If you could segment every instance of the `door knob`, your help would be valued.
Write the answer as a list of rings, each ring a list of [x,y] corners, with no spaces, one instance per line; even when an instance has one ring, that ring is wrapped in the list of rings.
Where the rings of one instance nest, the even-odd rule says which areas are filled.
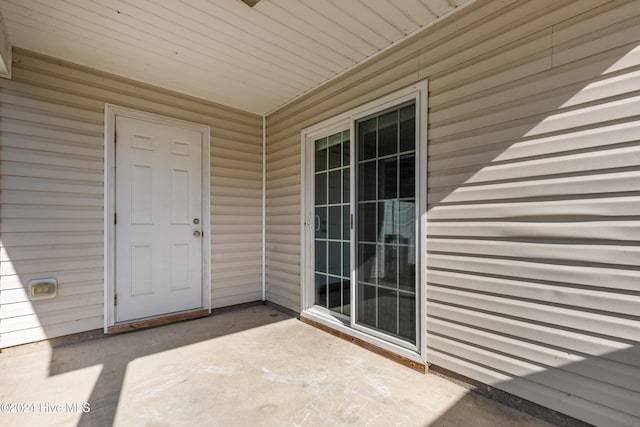
[[[197,230],[193,232],[193,236],[196,237],[201,237],[202,233],[198,230]]]

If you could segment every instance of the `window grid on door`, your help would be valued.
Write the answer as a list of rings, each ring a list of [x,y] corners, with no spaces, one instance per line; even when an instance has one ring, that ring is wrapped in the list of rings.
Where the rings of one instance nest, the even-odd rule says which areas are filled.
[[[315,229],[314,246],[315,268],[314,274],[315,288],[315,304],[344,315],[350,315],[350,144],[349,131],[343,131],[314,141],[314,172],[315,194],[314,199]]]
[[[356,317],[358,323],[399,337],[415,343],[416,323],[416,285],[415,170],[415,102],[357,121],[357,156],[356,165],[357,169],[356,256],[357,273],[356,304],[357,308]]]

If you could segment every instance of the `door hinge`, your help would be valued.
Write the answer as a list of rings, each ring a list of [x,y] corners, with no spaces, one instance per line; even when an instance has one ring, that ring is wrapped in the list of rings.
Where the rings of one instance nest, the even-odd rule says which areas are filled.
[[[118,301],[118,297],[116,292],[114,295],[114,306],[117,306]]]
[[[114,135],[114,144],[118,143],[117,142],[117,132],[115,132]]]
[[[118,224],[117,223],[117,215],[118,214],[114,213],[114,225]]]

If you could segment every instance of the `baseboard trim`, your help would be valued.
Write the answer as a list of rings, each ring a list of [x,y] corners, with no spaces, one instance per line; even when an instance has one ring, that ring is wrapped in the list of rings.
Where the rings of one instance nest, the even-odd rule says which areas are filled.
[[[209,316],[209,309],[198,309],[189,311],[158,317],[125,323],[108,327],[107,333],[111,335],[139,330],[163,325],[176,322]]]
[[[300,314],[297,318],[304,323],[326,332],[334,336],[350,342],[400,364],[421,373],[426,373],[428,369],[427,365],[417,362],[377,346],[363,340],[310,319]]]

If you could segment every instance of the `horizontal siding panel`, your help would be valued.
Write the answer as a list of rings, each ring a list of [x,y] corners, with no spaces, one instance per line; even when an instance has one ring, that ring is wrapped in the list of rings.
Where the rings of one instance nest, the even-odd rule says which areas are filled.
[[[454,255],[427,254],[427,268],[432,268],[462,271],[477,274],[490,274],[527,279],[556,282],[596,287],[604,287],[632,291],[637,291],[637,284],[640,279],[640,272],[633,269],[627,270],[623,269],[586,266],[570,266],[552,263],[534,262],[511,259],[499,259],[480,256],[474,257]]]
[[[37,101],[59,105],[63,108],[66,107],[77,108],[84,111],[101,111],[104,103],[97,99],[92,98],[90,94],[86,93],[80,94],[72,94],[64,92],[60,92],[57,88],[48,88],[37,84],[37,82],[24,82],[18,81],[15,77],[10,81],[4,80],[0,82],[0,87],[3,93],[13,96],[13,100],[20,99],[20,101],[13,101],[13,103],[21,105]]]
[[[103,230],[103,222],[98,220],[84,219],[83,220],[77,219],[73,220],[69,219],[47,219],[45,222],[36,218],[31,219],[4,219],[0,220],[0,227],[16,232],[28,232],[32,233],[39,232],[71,232],[76,231],[99,230]]]
[[[66,282],[59,286],[57,292],[57,296],[64,297],[69,297],[81,295],[96,294],[103,295],[103,280],[95,280],[93,281],[85,281],[78,283],[70,283]],[[21,287],[9,290],[3,290],[1,299],[3,304],[8,304],[29,301],[28,290],[21,286]]]
[[[300,276],[299,271],[295,271],[295,268],[283,268],[283,263],[273,263],[269,260],[267,260],[267,266],[269,270],[270,279],[274,281],[274,287],[268,288],[267,292],[272,292],[295,302],[295,309],[300,310],[299,304],[300,304],[299,298]]]
[[[638,374],[629,375],[628,370],[618,364],[608,361],[602,361],[597,364],[586,358],[536,344],[523,342],[521,340],[481,331],[466,326],[453,324],[434,318],[430,323],[430,331],[434,334],[441,337],[449,337],[454,336],[461,341],[475,346],[495,349],[504,354],[511,355],[543,368],[545,373],[539,376],[550,382],[559,381],[572,381],[571,377],[568,372],[580,375],[584,378],[581,395],[585,399],[593,400],[595,392],[601,387],[609,389],[608,401],[598,403],[612,403],[610,399],[620,399],[626,401],[626,411],[632,413],[636,411],[629,404],[631,399],[637,399],[638,387]],[[608,385],[609,380],[624,388],[616,388]],[[543,377],[548,375],[555,376],[555,379]],[[595,376],[596,380],[587,380],[591,376]]]
[[[267,300],[271,302],[289,309],[297,313],[301,312],[300,305],[300,300],[298,296],[296,299],[295,293],[292,288],[291,281],[283,278],[278,274],[273,274],[270,278],[273,282],[279,284],[277,285],[271,286],[267,293]],[[298,284],[299,286],[299,279]]]
[[[82,95],[88,93],[104,102],[111,103],[153,112],[191,121],[209,124],[213,121],[210,116],[199,116],[192,113],[166,107],[159,110],[158,103],[141,98],[139,92],[134,90],[125,94],[113,90],[113,88],[96,86],[81,81],[71,80],[72,76],[67,75],[63,76],[37,70],[33,70],[23,66],[13,68],[20,70],[12,76],[18,81],[48,88],[53,88],[76,95]],[[237,139],[241,142],[250,142],[260,137],[258,122],[252,135],[228,125],[211,126],[216,128],[216,136],[225,138]]]
[[[10,147],[36,151],[69,155],[76,155],[85,156],[89,159],[94,158],[98,160],[102,158],[104,149],[102,145],[94,145],[86,143],[71,142],[63,140],[59,140],[51,138],[37,137],[32,137],[0,131],[0,135],[3,141],[3,147]]]
[[[542,1],[535,4],[524,4],[520,2],[512,2],[484,19],[480,18],[466,27],[464,32],[459,32],[436,44],[430,44],[423,48],[421,60],[426,66],[424,74],[430,76],[447,69],[451,69],[462,63],[487,52],[493,52],[503,46],[549,27],[553,23],[552,19],[559,21],[573,17],[602,3],[595,1],[586,1],[566,3],[560,2]],[[477,14],[475,9],[471,14]]]
[[[252,180],[252,183],[255,185],[262,182],[262,176],[260,170],[257,169],[249,171],[245,171],[240,169],[236,169],[227,164],[223,167],[215,164],[211,164],[212,168],[216,171],[211,173],[214,179],[220,177],[235,178],[239,178],[245,180]]]
[[[556,108],[570,109],[577,109],[580,105],[599,101],[606,98],[611,98],[626,95],[629,87],[640,87],[640,73],[636,72],[599,80],[588,84],[582,82],[558,88],[524,98],[520,95],[513,101],[498,105],[494,102],[488,105],[480,105],[471,113],[465,113],[459,112],[466,104],[444,109],[438,116],[445,120],[432,122],[432,129],[437,129],[438,134],[457,133],[507,122],[538,114],[548,114]]]
[[[134,104],[149,101],[167,110],[173,109],[185,116],[191,116],[199,114],[206,117],[216,128],[228,126],[233,123],[242,123],[249,126],[257,126],[260,120],[259,116],[219,104],[214,104],[200,99],[187,96],[142,83],[122,78],[116,76],[62,61],[29,53],[25,51],[18,51],[23,54],[20,57],[20,66],[39,73],[67,78],[72,82],[82,82],[96,88],[108,88],[116,95],[132,95]],[[81,91],[81,97],[89,94],[92,99],[102,99],[90,91]],[[25,80],[26,73],[12,76],[18,80]],[[41,82],[44,80],[36,75],[35,82]],[[252,132],[258,134],[257,130],[253,127]]]
[[[255,168],[256,163],[258,163],[260,159],[254,158],[252,159],[246,155],[239,158],[231,159],[226,158],[212,157],[210,165],[217,169],[218,173],[222,175],[224,174],[225,169],[236,169],[244,172],[249,176],[255,176],[255,179],[262,180],[262,170]]]
[[[0,127],[4,133],[21,134],[25,134],[31,137],[44,138],[50,138],[58,140],[62,140],[71,142],[92,144],[101,144],[103,140],[103,136],[95,133],[83,132],[79,130],[71,129],[65,129],[53,126],[50,126],[38,123],[32,123],[20,120],[16,120],[0,117]]]
[[[433,285],[429,295],[432,300],[473,307],[478,310],[488,311],[504,316],[515,317],[532,321],[553,324],[565,328],[588,331],[592,333],[635,341],[640,341],[640,319],[634,319],[626,317],[617,317],[607,314],[601,314],[590,311],[565,308],[537,303],[490,295],[483,295],[475,293],[437,287]]]
[[[234,159],[238,158],[237,154],[240,154],[252,156],[257,156],[261,159],[262,148],[262,144],[257,145],[255,139],[248,141],[240,141],[229,138],[225,138],[220,135],[214,130],[211,135],[212,146],[222,157]],[[262,138],[260,135],[259,139],[261,143]],[[226,156],[225,153],[229,153]]]
[[[261,284],[249,281],[246,281],[241,284],[239,283],[232,286],[221,286],[213,288],[216,294],[217,298],[222,298],[220,299],[236,296],[258,295],[258,298],[253,299],[252,301],[260,300],[261,290]]]
[[[213,195],[221,193],[226,194],[233,193],[238,194],[238,190],[243,190],[246,188],[250,189],[251,193],[249,193],[254,195],[255,191],[260,191],[256,184],[261,184],[261,179],[260,181],[253,179],[247,179],[242,177],[236,178],[237,177],[215,176],[213,171],[212,174],[211,192]]]
[[[550,198],[581,196],[590,195],[625,196],[630,192],[637,193],[640,189],[640,172],[634,170],[630,172],[617,172],[596,174],[592,175],[586,174],[582,176],[541,179],[535,179],[519,182],[499,183],[484,185],[433,188],[428,197],[428,204],[443,202],[452,203],[484,201],[509,199]]]
[[[505,221],[509,219],[540,218],[546,217],[587,218],[601,218],[640,216],[640,197],[610,197],[577,199],[557,201],[486,203],[482,203],[462,205],[435,205],[429,211],[429,218],[433,221],[439,220],[474,219],[501,219]]]
[[[506,111],[510,107],[526,113],[528,105],[522,105],[522,100],[528,97],[528,102],[549,102],[561,94],[565,94],[559,103],[555,100],[555,105],[565,106],[576,105],[588,99],[593,100],[601,90],[602,81],[608,82],[613,91],[617,90],[618,82],[626,80],[625,73],[620,76],[620,72],[637,64],[640,53],[640,47],[624,46],[612,50],[603,52],[574,63],[569,63],[546,72],[534,75],[524,79],[488,89],[479,94],[465,97],[440,105],[430,104],[430,122],[437,126],[444,122],[450,122],[458,117],[463,118],[486,114],[491,114],[496,110]],[[441,147],[432,144],[430,150],[455,148],[457,141],[453,141]],[[487,103],[487,97],[491,99],[491,103]]]
[[[470,222],[433,222],[428,225],[429,230],[432,235],[443,236],[462,236],[517,238],[558,239],[578,239],[632,241],[640,241],[640,221],[630,221],[626,220],[614,221],[554,221],[552,217],[548,221],[526,222],[510,222],[504,221],[482,222],[478,221]]]
[[[89,134],[100,135],[103,129],[103,125],[99,119],[100,115],[96,115],[96,122],[88,122],[83,120],[71,119],[59,115],[55,115],[49,112],[41,112],[31,109],[12,106],[8,104],[0,103],[0,113],[3,118],[16,120],[63,129],[73,129],[75,132],[80,131]]]
[[[32,177],[25,177],[3,176],[0,184],[0,188],[3,189],[30,191],[43,191],[63,193],[74,193],[99,194],[103,194],[103,184],[99,182],[66,180],[56,179],[57,180]]]
[[[237,233],[239,231],[242,233],[261,233],[260,219],[259,215],[235,214],[237,215],[218,215],[212,223],[212,228],[218,227],[220,232],[223,232],[222,227],[235,226],[235,228],[228,227],[228,230],[224,230],[227,234],[232,231]],[[251,227],[246,225],[247,222],[252,223]],[[212,216],[214,212],[212,208]],[[214,240],[215,236],[213,236]]]
[[[640,39],[636,30],[640,23],[640,19],[634,15],[634,11],[637,15],[637,6],[634,6],[632,1],[628,5],[629,18],[621,22],[609,24],[604,28],[600,28],[592,30],[585,36],[578,40],[573,40],[563,43],[556,41],[553,58],[554,63],[560,65],[567,62],[574,61],[589,56],[592,52],[605,50],[617,47],[624,44],[636,42]]]
[[[10,247],[9,251],[6,246],[0,249],[0,262],[12,262],[48,258],[68,258],[86,256],[98,256],[103,255],[103,246],[87,244],[73,245],[66,245],[31,246],[24,249]]]
[[[475,94],[492,87],[498,86],[509,82],[516,81],[535,74],[551,69],[552,66],[550,45],[548,49],[526,57],[521,60],[517,60],[505,66],[480,74],[477,79],[473,79],[468,83],[462,83],[440,93],[436,89],[430,99],[430,105],[437,105],[448,102],[454,99]],[[433,81],[437,88],[438,76],[434,76]],[[441,135],[437,133],[433,137]],[[475,69],[475,65],[470,68]]]
[[[260,224],[257,224],[249,226],[243,224],[242,219],[237,219],[234,221],[229,220],[225,221],[221,221],[218,217],[212,226],[212,242],[224,238],[236,239],[242,236],[257,238],[257,236],[261,236],[261,229]]]
[[[524,159],[528,157],[547,157],[568,152],[601,148],[618,144],[626,144],[637,142],[640,125],[636,120],[631,122],[595,128],[574,132],[566,132],[562,134],[548,137],[528,139],[524,141],[502,143],[479,147],[473,146],[465,147],[464,151],[452,152],[442,152],[442,148],[447,149],[448,144],[430,147],[432,171],[456,167],[461,167],[482,164],[491,159],[495,163]]]
[[[38,164],[18,162],[10,162],[0,161],[0,167],[7,176],[25,176],[37,178],[42,178],[50,180],[55,179],[59,179],[75,181],[96,182],[101,182],[103,175],[100,170],[90,170],[82,168],[73,168],[61,166],[53,166]]]
[[[568,330],[549,325],[537,324],[515,318],[507,318],[487,312],[480,312],[471,307],[459,307],[432,301],[428,293],[428,301],[427,308],[432,318],[450,322],[454,318],[456,323],[484,330],[492,331],[497,334],[514,337],[526,337],[527,341],[578,354],[596,363],[601,359],[609,360],[624,365],[629,365],[635,368],[640,367],[640,349],[631,343],[622,340],[592,335],[579,331]]]
[[[258,209],[261,213],[262,206],[261,201],[258,197],[251,197],[244,195],[239,196],[229,195],[222,195],[214,194],[214,197],[216,197],[216,203],[224,206],[241,207]]]
[[[585,126],[592,126],[597,123],[604,123],[608,121],[632,118],[640,114],[640,109],[638,101],[640,97],[636,96],[631,96],[596,105],[587,104],[579,108],[558,109],[551,113],[549,112],[535,114],[519,119],[515,119],[505,124],[500,124],[484,127],[479,127],[472,130],[461,130],[455,126],[430,129],[429,136],[437,143],[443,143],[455,137],[457,144],[469,145],[472,139],[477,139],[479,144],[485,144],[491,142],[512,140],[516,138],[539,136],[572,128],[577,128]]]
[[[91,282],[100,282],[101,290],[103,286],[104,275],[102,267],[90,269],[79,269],[56,273],[56,277],[60,283],[64,283],[66,288],[77,289],[78,294],[84,292],[84,289],[78,289],[77,284],[80,284],[80,287],[86,288],[85,284]],[[9,276],[3,276],[0,285],[0,291],[4,291],[19,290],[25,294],[25,286],[29,280],[40,277],[37,272],[34,274],[15,275]],[[59,289],[60,293],[64,289]]]
[[[42,92],[32,93],[36,96],[30,96],[22,92],[8,89],[3,91],[2,104],[26,111],[32,110],[49,114],[55,117],[63,117],[80,119],[84,121],[99,124],[103,124],[103,114],[102,107],[98,102],[93,102],[88,105],[78,105],[74,103],[66,102],[60,102],[60,100],[46,98]]]
[[[533,178],[552,175],[596,173],[602,170],[621,168],[632,168],[640,163],[640,145],[637,146],[562,156],[483,167],[480,171],[470,174],[468,168],[439,171],[437,177],[432,170],[431,183],[435,186],[445,186],[463,182],[467,184],[472,184],[496,181],[503,181],[527,178]]]
[[[232,306],[240,304],[255,302],[261,300],[261,295],[256,293],[249,293],[242,295],[236,295],[225,297],[217,298],[212,301],[212,309],[220,308]]]
[[[86,295],[81,294],[67,297],[61,297],[49,300],[33,301],[29,301],[3,305],[0,309],[0,318],[4,323],[6,319],[17,318],[27,315],[34,315],[39,316],[49,312],[52,317],[58,313],[61,315],[71,315],[72,320],[83,319],[79,315],[76,319],[72,319],[74,310],[86,310],[88,306],[93,316],[98,315],[102,315],[103,310],[101,310],[104,299],[102,293],[95,293]],[[3,332],[10,332],[10,330],[6,330]],[[57,323],[53,321],[49,323]]]
[[[521,280],[512,280],[446,271],[431,270],[429,274],[429,283],[438,286],[475,292],[491,295],[501,295],[529,301],[538,301],[544,303],[557,305],[572,306],[591,310],[606,311],[614,309],[616,313],[625,314],[631,316],[637,316],[637,308],[640,303],[640,295],[636,295],[622,292],[615,293],[616,289],[601,289],[609,287],[604,286],[596,290],[577,286],[571,287],[562,283],[549,283],[543,284]]]
[[[33,204],[34,205],[20,205],[13,204],[0,207],[0,217],[7,219],[72,219],[76,218],[81,219],[103,219],[103,210],[98,207],[92,207],[73,205],[67,205],[57,206]]]
[[[258,286],[261,290],[261,284],[255,285],[255,276],[261,274],[261,264],[256,265],[256,263],[248,263],[242,270],[242,274],[234,270],[222,271],[218,271],[214,266],[212,270],[213,283],[218,283],[221,285],[215,285],[221,287],[234,287],[237,283],[250,284],[253,286]]]
[[[3,246],[9,250],[15,249],[23,251],[28,250],[32,247],[44,245],[77,244],[103,243],[103,233],[101,229],[100,231],[83,231],[72,233],[59,233],[55,232],[41,233],[36,234],[32,233],[17,233],[9,232],[3,233]]]
[[[212,267],[212,272],[221,271],[235,271],[242,272],[245,266],[250,266],[256,263],[260,263],[260,256],[255,256],[253,257],[246,257],[242,258],[234,257],[233,261],[228,258],[220,261],[220,263],[216,264],[215,263],[218,260],[214,259],[214,265]],[[254,279],[254,282],[259,283],[261,282],[258,280]]]
[[[0,344],[3,347],[9,347],[29,342],[33,342],[61,336],[97,329],[102,329],[104,324],[103,315],[87,318],[46,326],[45,328],[41,327],[3,333],[1,339]]]
[[[286,243],[286,244],[299,246],[300,242],[299,240],[299,236],[291,235],[280,235],[282,234],[273,235],[267,234],[268,239],[270,243],[267,243],[267,248],[273,242],[274,246],[281,243]]]
[[[430,253],[445,253],[467,255],[471,256],[478,254],[506,259],[513,258],[544,261],[549,260],[568,265],[577,264],[581,265],[588,264],[608,264],[613,268],[626,266],[632,268],[640,257],[640,246],[624,246],[609,244],[598,245],[580,244],[568,244],[560,242],[548,243],[539,243],[516,241],[475,240],[471,238],[459,239],[429,238],[426,243]]]
[[[8,318],[3,318],[0,328],[0,333],[12,332],[42,326],[46,327],[46,325],[61,323],[76,320],[77,317],[94,317],[100,315],[102,306],[103,298],[101,293],[94,298],[85,298],[82,309],[75,312],[68,310],[61,310],[53,312],[43,312],[39,311],[38,314],[28,315],[22,315],[18,317]],[[93,302],[93,305],[88,305]]]
[[[0,276],[17,274],[21,275],[35,273],[40,273],[44,275],[48,272],[52,274],[62,271],[90,268],[102,268],[103,264],[103,258],[98,256],[83,256],[83,257],[61,258],[63,259],[49,258],[41,260],[31,260],[2,263],[0,266]]]
[[[529,60],[537,54],[543,51],[543,56],[548,56],[552,43],[552,30],[547,28],[528,36],[517,40],[502,47],[468,61],[474,65],[470,68],[466,62],[457,67],[448,69],[446,73],[441,74],[434,74],[430,82],[430,91],[433,97],[434,104],[438,104],[437,97],[438,93],[448,93],[455,98],[462,97],[451,92],[468,84],[479,84],[487,76],[495,74],[496,70],[502,71],[511,67],[513,63],[524,59]],[[485,83],[484,87],[492,87]],[[507,81],[501,79],[501,84]]]
[[[90,171],[94,173],[100,173],[103,169],[102,159],[96,157],[82,156],[77,154],[44,152],[32,149],[5,147],[1,147],[0,152],[3,161],[8,162],[16,162],[31,166],[33,168],[40,166],[55,166]]]

